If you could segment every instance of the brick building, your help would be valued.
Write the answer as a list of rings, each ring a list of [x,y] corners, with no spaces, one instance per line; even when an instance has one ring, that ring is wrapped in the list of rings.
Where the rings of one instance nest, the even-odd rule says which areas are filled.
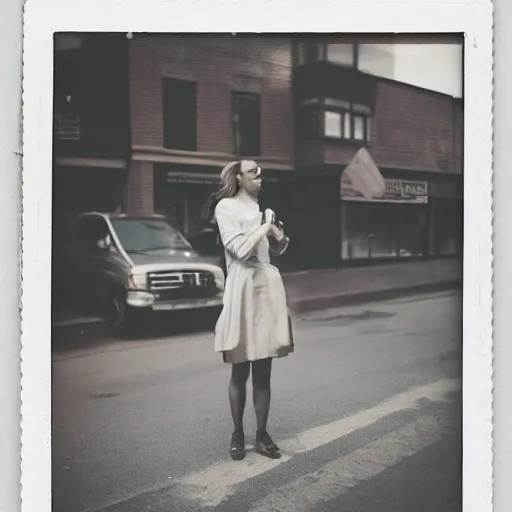
[[[292,58],[290,40],[283,37],[184,35],[135,35],[130,48],[130,70],[132,163],[128,202],[138,209],[164,211],[176,218],[186,233],[197,228],[202,208],[218,182],[220,168],[229,162],[242,156],[257,159],[265,170],[266,179],[279,181],[281,176],[290,175],[293,168],[294,137],[293,132],[293,106],[291,92]]]
[[[462,101],[446,95],[361,72],[358,65],[360,46],[347,38],[316,40],[306,39],[296,44],[294,78],[294,97],[296,117],[295,190],[296,218],[301,220],[296,236],[304,266],[338,266],[379,260],[420,258],[460,253],[462,246],[462,198],[463,108]],[[374,179],[381,182],[382,191],[375,196],[364,191],[366,181]],[[367,162],[353,162],[350,177],[344,172],[362,148],[367,152]],[[373,179],[369,169],[375,168]]]
[[[126,37],[121,34],[104,34],[84,35],[72,33],[55,35],[54,72],[54,127],[53,162],[53,232],[58,235],[61,228],[75,215],[86,210],[112,211],[120,207],[129,169],[131,156],[130,133],[128,47]]]
[[[158,211],[170,214],[187,234],[201,227],[200,214],[209,194],[216,188],[221,167],[235,158],[246,157],[260,161],[266,180],[262,198],[285,223],[292,240],[287,262],[296,267],[332,266],[384,259],[438,256],[460,252],[462,232],[462,102],[448,96],[361,72],[359,62],[363,46],[347,38],[297,40],[288,36],[232,35],[163,35],[135,34],[131,40],[120,34],[83,36],[77,45],[56,51],[55,208],[67,211],[64,204],[80,209],[119,209],[147,212]],[[368,152],[369,162],[384,190],[374,197],[364,193],[369,170],[352,165],[350,178],[344,171],[361,148]]]

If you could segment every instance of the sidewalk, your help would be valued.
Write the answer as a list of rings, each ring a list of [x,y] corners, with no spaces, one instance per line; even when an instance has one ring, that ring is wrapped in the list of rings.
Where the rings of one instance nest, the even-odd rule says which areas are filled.
[[[315,310],[373,300],[382,300],[417,293],[423,293],[457,288],[462,286],[462,267],[460,259],[450,259],[397,263],[367,267],[340,269],[303,271],[283,274],[290,309],[296,314]],[[104,320],[96,317],[85,317],[76,312],[59,310],[52,319],[54,333],[60,335],[83,335],[103,337],[109,332]]]
[[[283,278],[287,292],[290,308],[296,312],[301,312],[321,309],[371,300],[382,300],[410,294],[431,292],[457,288],[462,286],[462,264],[460,259],[450,259],[409,262],[404,262],[366,267],[312,271],[283,274]]]

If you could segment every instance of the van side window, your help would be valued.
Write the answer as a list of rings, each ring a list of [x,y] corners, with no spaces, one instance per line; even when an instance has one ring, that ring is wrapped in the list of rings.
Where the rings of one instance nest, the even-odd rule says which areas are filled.
[[[97,248],[97,241],[109,235],[109,228],[105,221],[102,217],[83,217],[79,219],[72,225],[70,235],[70,241],[72,245],[86,251],[95,251]]]

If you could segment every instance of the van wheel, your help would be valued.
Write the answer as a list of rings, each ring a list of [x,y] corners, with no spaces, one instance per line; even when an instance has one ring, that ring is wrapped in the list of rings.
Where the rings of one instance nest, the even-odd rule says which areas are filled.
[[[125,294],[120,290],[114,290],[111,294],[107,301],[106,308],[107,320],[114,333],[119,334],[125,334],[128,322],[128,308],[126,303]]]

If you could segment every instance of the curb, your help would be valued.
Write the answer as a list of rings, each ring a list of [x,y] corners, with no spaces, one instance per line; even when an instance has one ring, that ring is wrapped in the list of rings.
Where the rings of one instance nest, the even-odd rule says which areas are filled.
[[[52,325],[52,344],[58,344],[63,341],[70,338],[76,339],[79,338],[81,342],[85,343],[100,339],[114,339],[115,337],[106,320],[99,318],[92,321],[90,320],[66,324],[58,324]]]
[[[350,293],[344,293],[311,297],[293,300],[288,300],[289,310],[297,314],[348,305],[355,305],[363,302],[393,299],[409,295],[447,291],[461,288],[462,280],[451,280],[442,282],[428,283]],[[98,318],[98,319],[72,323],[52,325],[52,343],[57,345],[70,338],[77,339],[84,343],[101,339],[117,339],[105,320]]]
[[[452,280],[443,282],[427,283],[366,291],[351,293],[343,293],[326,296],[322,296],[310,297],[289,301],[289,306],[290,310],[298,314],[341,306],[351,305],[355,305],[359,303],[371,301],[388,300],[414,294],[431,293],[452,290],[461,288],[462,284],[462,280]]]

